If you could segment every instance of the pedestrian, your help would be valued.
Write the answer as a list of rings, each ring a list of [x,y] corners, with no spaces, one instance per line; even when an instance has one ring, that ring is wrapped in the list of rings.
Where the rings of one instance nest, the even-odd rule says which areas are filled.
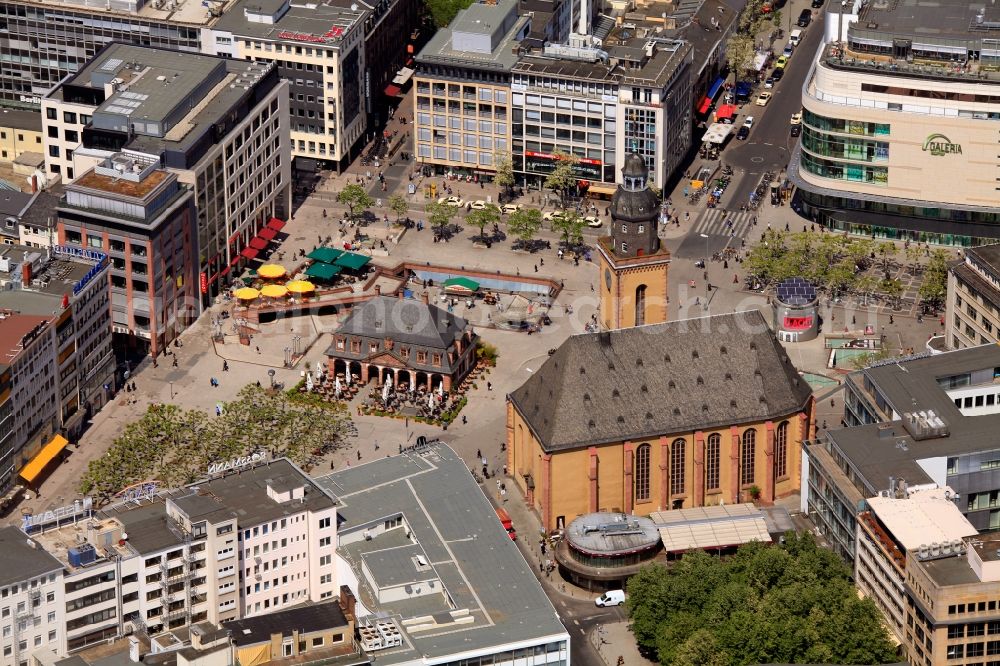
[[[357,456],[357,460],[360,461],[361,459],[361,454],[360,450],[357,450],[356,452]]]
[[[229,370],[228,360],[224,360],[223,366],[223,370],[224,372],[228,372]]]
[[[482,454],[480,449],[477,449],[477,453],[476,458],[479,460],[483,459],[482,458]]]
[[[540,258],[540,260],[539,265],[544,266],[544,258]]]
[[[487,389],[488,391],[492,391],[492,386],[491,382],[488,381],[487,384]]]
[[[534,272],[537,273],[538,271],[538,265],[536,264],[532,267],[534,268]]]
[[[259,346],[257,346],[255,348],[258,355],[262,354],[261,353]]]
[[[893,315],[890,314],[889,318],[889,322],[890,324],[894,324],[894,319]]]
[[[467,424],[467,419],[466,415],[463,414],[462,417],[462,421],[463,425]]]
[[[174,367],[178,367],[178,360],[176,355],[173,356],[172,366]]]

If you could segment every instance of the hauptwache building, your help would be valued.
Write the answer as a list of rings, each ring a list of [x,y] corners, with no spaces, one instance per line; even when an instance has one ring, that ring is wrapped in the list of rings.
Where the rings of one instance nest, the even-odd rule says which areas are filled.
[[[802,87],[802,132],[791,159],[787,176],[796,187],[796,204],[805,216],[832,229],[876,237],[965,246],[1000,240],[1000,7],[991,2],[936,0],[932,2],[866,2],[850,0],[828,4],[823,40]]]
[[[600,511],[617,511],[645,515],[653,511],[754,500],[765,505],[799,490],[801,442],[814,436],[815,426],[812,393],[757,310],[663,323],[572,336],[520,387],[509,395],[507,406],[507,461],[509,473],[546,529],[564,527],[578,515]]]

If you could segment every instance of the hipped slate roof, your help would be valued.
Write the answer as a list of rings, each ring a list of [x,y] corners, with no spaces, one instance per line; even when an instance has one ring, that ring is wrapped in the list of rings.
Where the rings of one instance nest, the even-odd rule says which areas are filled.
[[[461,337],[467,326],[467,321],[440,308],[414,299],[403,299],[385,296],[379,296],[355,308],[336,333],[375,338],[390,338],[399,343],[416,345],[436,349],[446,350]],[[328,348],[327,355],[344,356],[343,352],[336,352],[335,345]]]
[[[757,310],[569,337],[510,398],[546,451],[564,450],[603,443],[632,440],[761,421],[785,416],[805,408],[811,392]]]

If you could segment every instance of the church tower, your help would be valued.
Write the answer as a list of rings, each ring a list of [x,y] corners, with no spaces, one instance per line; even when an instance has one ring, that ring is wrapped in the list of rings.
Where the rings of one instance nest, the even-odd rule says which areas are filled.
[[[639,155],[632,153],[627,156],[622,171],[623,181],[613,196],[610,208],[611,222],[610,236],[601,238],[598,244],[600,276],[600,316],[602,326],[606,329],[624,328],[667,321],[669,251],[660,245],[657,226],[660,209],[658,199],[648,186],[648,170],[644,161]]]

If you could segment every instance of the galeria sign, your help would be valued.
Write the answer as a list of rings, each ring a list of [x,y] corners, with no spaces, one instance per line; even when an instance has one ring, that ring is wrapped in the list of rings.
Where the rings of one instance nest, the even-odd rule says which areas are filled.
[[[941,156],[949,154],[963,154],[962,148],[961,144],[952,143],[950,139],[942,134],[936,133],[928,136],[923,145],[923,151],[929,152],[934,156]]]
[[[218,474],[229,470],[252,465],[262,461],[267,457],[263,452],[256,452],[251,455],[238,457],[228,461],[211,464],[208,468],[208,474]]]

